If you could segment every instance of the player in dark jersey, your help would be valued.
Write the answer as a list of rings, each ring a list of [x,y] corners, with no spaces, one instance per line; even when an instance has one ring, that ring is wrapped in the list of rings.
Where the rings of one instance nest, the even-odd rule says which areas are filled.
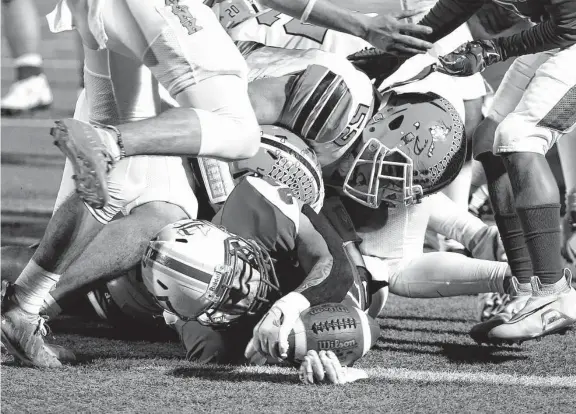
[[[576,123],[576,72],[573,68],[576,57],[576,2],[569,0],[549,0],[537,1],[493,0],[498,4],[536,23],[530,27],[517,33],[488,40],[478,40],[467,43],[440,59],[442,71],[457,76],[467,76],[481,71],[491,64],[519,56],[509,69],[495,96],[493,104],[486,118],[476,131],[474,139],[474,154],[483,164],[489,183],[489,188],[496,219],[513,272],[519,282],[517,301],[524,305],[514,317],[491,320],[477,328],[484,329],[486,338],[493,342],[519,342],[562,331],[576,322],[576,291],[571,286],[571,273],[563,267],[559,221],[560,207],[558,189],[545,155],[560,137],[574,130]],[[434,30],[427,40],[435,42],[465,21],[484,4],[484,0],[440,0],[420,22]]]
[[[348,260],[349,246],[345,253],[343,241],[327,220],[294,195],[291,188],[271,178],[275,168],[267,169],[261,159],[257,162],[264,168],[255,168],[245,165],[244,174],[252,174],[259,169],[260,176],[249,175],[240,179],[212,220],[236,238],[255,241],[259,249],[274,259],[274,268],[278,287],[284,295],[265,313],[251,310],[251,315],[236,319],[238,314],[231,314],[221,307],[202,312],[202,316],[192,318],[196,304],[202,302],[201,295],[190,293],[186,301],[177,298],[186,295],[190,287],[167,292],[162,286],[169,286],[182,269],[168,264],[170,258],[186,261],[188,267],[186,283],[201,287],[201,293],[210,287],[197,276],[199,268],[208,269],[213,268],[209,250],[200,255],[192,247],[195,241],[189,238],[186,245],[170,244],[174,237],[170,231],[162,232],[151,243],[149,248],[159,252],[144,256],[143,277],[149,290],[156,298],[167,296],[159,303],[187,303],[184,307],[162,305],[171,313],[166,318],[177,330],[186,349],[188,359],[203,362],[236,362],[243,358],[244,349],[253,335],[246,357],[253,359],[259,354],[276,358],[287,358],[288,345],[287,338],[300,313],[309,307],[322,303],[347,301],[351,305],[364,309],[368,307],[366,291],[369,279],[361,261]],[[276,137],[282,136],[289,143],[299,140],[295,135],[279,128],[274,128]],[[307,163],[303,161],[292,163],[292,176],[300,176]],[[203,232],[204,242],[212,247],[211,240],[220,236],[216,230]],[[280,149],[279,157],[289,161],[288,147],[277,138]],[[274,296],[262,295],[270,301]],[[261,264],[256,273],[263,273]],[[190,248],[187,253],[179,248]],[[285,164],[281,160],[277,165]]]

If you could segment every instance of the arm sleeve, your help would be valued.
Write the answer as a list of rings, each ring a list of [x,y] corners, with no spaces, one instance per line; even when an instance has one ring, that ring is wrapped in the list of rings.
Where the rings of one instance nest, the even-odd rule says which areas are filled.
[[[546,11],[549,15],[548,19],[526,30],[521,31],[510,36],[499,37],[493,40],[497,47],[503,59],[530,54],[536,53],[557,48],[564,48],[572,45],[576,43],[576,3],[572,0],[552,0],[551,5]]]
[[[343,247],[343,242],[336,231],[331,226],[326,218],[318,214],[308,205],[304,205],[302,211],[326,242],[329,251],[333,259],[333,262],[328,276],[319,283],[309,287],[299,292],[310,302],[310,306],[331,302],[341,302],[354,282],[352,271]]]
[[[434,30],[430,35],[425,36],[424,39],[433,43],[444,37],[466,22],[473,15],[485,4],[485,0],[439,0],[432,8],[422,19],[418,24],[430,27]]]

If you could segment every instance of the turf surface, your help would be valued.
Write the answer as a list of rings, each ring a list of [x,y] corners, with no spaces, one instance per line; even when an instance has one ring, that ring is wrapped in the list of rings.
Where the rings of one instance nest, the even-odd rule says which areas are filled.
[[[291,368],[196,365],[183,360],[184,353],[176,338],[168,330],[160,333],[134,327],[114,328],[93,319],[65,317],[52,322],[54,342],[71,347],[76,351],[79,362],[59,370],[40,370],[16,366],[10,356],[2,355],[2,412],[195,412],[320,412],[492,412],[521,413],[534,412],[573,413],[576,388],[576,332],[545,338],[540,342],[527,342],[520,346],[490,347],[476,345],[466,334],[474,322],[476,298],[470,297],[428,300],[407,299],[391,296],[386,309],[386,317],[380,320],[382,334],[375,348],[356,365],[368,370],[369,379],[341,386],[300,386],[295,370]]]

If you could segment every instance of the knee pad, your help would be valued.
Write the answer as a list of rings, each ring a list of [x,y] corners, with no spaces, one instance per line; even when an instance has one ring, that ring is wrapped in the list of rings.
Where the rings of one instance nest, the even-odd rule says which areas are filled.
[[[479,159],[482,154],[492,152],[495,134],[498,127],[498,121],[490,117],[487,117],[479,123],[474,132],[472,139],[472,154],[475,159]]]

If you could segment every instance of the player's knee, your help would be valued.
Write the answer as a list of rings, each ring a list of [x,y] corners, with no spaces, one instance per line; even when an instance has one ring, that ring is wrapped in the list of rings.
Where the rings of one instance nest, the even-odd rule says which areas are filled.
[[[525,119],[522,114],[511,113],[497,126],[495,133],[493,151],[496,154],[514,153],[525,152],[536,153],[542,155],[546,154],[552,141],[552,132],[545,128],[539,127],[535,124]]]
[[[180,336],[183,345],[186,351],[186,359],[192,362],[203,363],[228,363],[231,359],[223,333],[219,331],[214,330],[209,327],[200,324],[194,321],[185,322],[179,321],[175,326]]]

